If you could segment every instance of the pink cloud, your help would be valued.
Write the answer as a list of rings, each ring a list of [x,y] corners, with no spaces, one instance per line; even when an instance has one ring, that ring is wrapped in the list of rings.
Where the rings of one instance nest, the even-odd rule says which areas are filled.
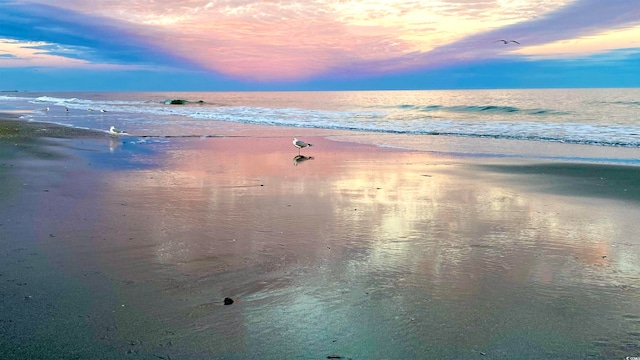
[[[94,17],[97,26],[111,26],[111,21],[135,36],[137,42],[183,59],[185,63],[236,77],[261,80],[292,80],[330,73],[348,76],[443,66],[451,63],[506,56],[518,56],[509,53],[509,48],[492,43],[499,38],[515,38],[526,46],[546,43],[640,22],[640,8],[635,0],[578,0],[558,9],[559,2],[532,2],[510,7],[501,6],[493,0],[444,0],[436,4],[413,0],[380,1],[266,0],[98,0],[90,2],[82,0],[63,0],[56,3],[60,8]],[[449,29],[457,20],[462,25]],[[459,32],[452,36],[446,32],[454,30]],[[116,42],[128,39],[112,39]]]

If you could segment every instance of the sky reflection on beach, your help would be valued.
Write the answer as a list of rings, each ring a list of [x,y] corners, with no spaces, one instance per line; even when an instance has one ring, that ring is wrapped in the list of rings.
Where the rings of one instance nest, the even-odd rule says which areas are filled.
[[[161,167],[110,174],[108,211],[124,215],[113,219],[118,229],[129,229],[126,238],[115,233],[106,247],[132,246],[126,254],[103,251],[126,279],[157,282],[154,266],[161,265],[172,284],[159,284],[167,298],[189,299],[176,314],[188,313],[192,320],[184,329],[205,347],[221,346],[233,356],[232,343],[248,353],[314,355],[338,352],[354,358],[435,356],[454,357],[490,350],[497,356],[513,355],[513,351],[535,356],[566,355],[572,351],[596,356],[631,355],[633,334],[640,333],[640,320],[632,317],[640,311],[640,275],[638,237],[640,208],[636,202],[563,195],[536,191],[536,182],[521,176],[519,186],[509,174],[477,170],[460,161],[419,153],[368,149],[362,146],[311,138],[318,146],[302,151],[315,159],[295,166],[291,160],[297,149],[279,147],[282,139],[228,138],[201,140],[195,148],[176,146],[167,151]],[[218,307],[203,306],[227,295],[241,299],[233,318]],[[220,338],[208,338],[202,330],[210,321],[236,329]],[[136,273],[123,264],[137,260]],[[134,248],[137,239],[144,239],[147,246]]]

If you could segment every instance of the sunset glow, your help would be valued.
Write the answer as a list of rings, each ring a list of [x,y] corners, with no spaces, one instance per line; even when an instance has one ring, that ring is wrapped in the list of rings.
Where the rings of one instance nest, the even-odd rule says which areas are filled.
[[[516,54],[530,55],[536,57],[558,57],[562,56],[571,57],[595,54],[618,49],[636,48],[640,48],[640,26],[627,29],[606,31],[605,32],[573,39],[565,40],[529,47],[524,47],[515,51]]]
[[[639,52],[640,11],[633,1],[624,0],[613,3],[599,0],[519,1],[474,1],[444,0],[424,2],[412,0],[314,0],[310,1],[280,0],[267,1],[249,0],[210,1],[206,0],[172,1],[165,0],[143,1],[102,0],[93,2],[66,0],[55,2],[36,0],[13,0],[3,2],[0,21],[10,25],[0,28],[0,68],[41,66],[56,68],[74,66],[105,68],[107,64],[132,69],[146,67],[188,69],[245,82],[296,82],[317,79],[387,76],[391,74],[435,69],[496,60],[527,61],[535,58],[554,59],[574,58],[631,48],[634,54]],[[520,46],[505,46],[496,39],[519,39]],[[45,44],[36,51],[31,47],[32,43]]]

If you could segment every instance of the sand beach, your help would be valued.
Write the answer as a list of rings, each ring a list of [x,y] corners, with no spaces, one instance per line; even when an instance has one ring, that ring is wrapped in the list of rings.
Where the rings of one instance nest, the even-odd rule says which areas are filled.
[[[378,147],[337,139],[334,131],[251,126],[218,137],[169,139],[151,144],[97,132],[23,121],[8,113],[0,115],[0,358],[13,359],[469,359],[612,359],[640,354],[640,166],[464,156]],[[299,152],[290,142],[295,135],[314,145]],[[235,300],[230,306],[222,304],[226,297]]]

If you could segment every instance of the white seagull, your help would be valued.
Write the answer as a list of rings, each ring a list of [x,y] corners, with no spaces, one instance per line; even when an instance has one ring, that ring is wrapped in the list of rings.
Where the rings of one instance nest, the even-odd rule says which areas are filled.
[[[313,146],[313,145],[297,139],[298,138],[294,138],[292,142],[295,147],[299,149],[299,154],[301,150],[301,148],[309,147]]]
[[[109,133],[114,136],[123,135],[127,135],[128,133],[124,132],[126,131],[116,129],[114,126],[111,126],[109,130]]]

